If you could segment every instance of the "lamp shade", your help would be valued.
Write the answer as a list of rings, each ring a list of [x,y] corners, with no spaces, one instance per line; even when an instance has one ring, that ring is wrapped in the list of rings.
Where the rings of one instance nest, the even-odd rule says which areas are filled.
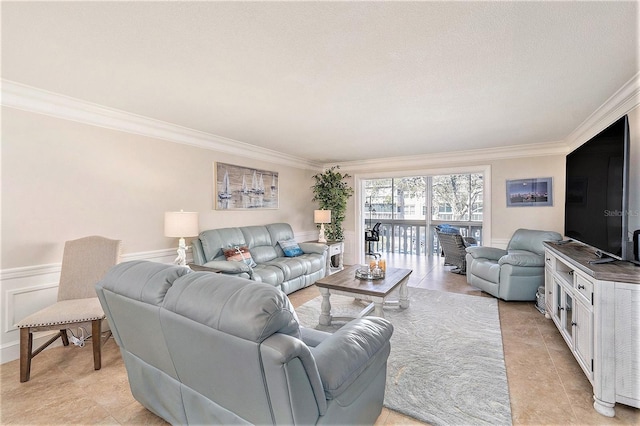
[[[314,223],[318,224],[327,223],[331,223],[331,210],[314,210]]]
[[[167,237],[180,237],[178,238],[194,236],[198,235],[199,231],[198,212],[187,212],[182,211],[178,212],[165,212],[164,231],[164,235]]]

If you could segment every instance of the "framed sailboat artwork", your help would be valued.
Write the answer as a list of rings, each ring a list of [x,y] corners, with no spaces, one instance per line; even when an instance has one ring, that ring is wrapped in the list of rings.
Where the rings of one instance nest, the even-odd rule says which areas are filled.
[[[216,162],[214,166],[214,206],[216,210],[277,209],[279,200],[278,192],[279,182],[277,172]]]

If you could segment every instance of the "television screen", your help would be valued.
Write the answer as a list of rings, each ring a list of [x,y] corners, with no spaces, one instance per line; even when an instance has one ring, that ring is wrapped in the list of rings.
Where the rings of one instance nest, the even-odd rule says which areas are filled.
[[[569,154],[566,160],[565,236],[591,246],[605,253],[621,259],[631,260],[626,248],[627,222],[626,210],[628,203],[627,183],[628,175],[629,130],[627,117],[624,116],[584,144]]]

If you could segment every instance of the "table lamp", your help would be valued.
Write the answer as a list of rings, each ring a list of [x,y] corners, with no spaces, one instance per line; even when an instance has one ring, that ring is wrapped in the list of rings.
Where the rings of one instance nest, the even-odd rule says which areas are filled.
[[[327,242],[324,235],[325,231],[324,226],[325,223],[331,223],[331,210],[314,210],[314,223],[322,225],[320,226],[319,237],[318,242],[325,243]]]
[[[186,266],[186,246],[184,237],[194,236],[198,235],[199,231],[198,212],[185,212],[181,210],[180,212],[165,212],[164,231],[164,235],[167,237],[175,237],[179,238],[178,255],[174,262],[175,263],[182,266]]]

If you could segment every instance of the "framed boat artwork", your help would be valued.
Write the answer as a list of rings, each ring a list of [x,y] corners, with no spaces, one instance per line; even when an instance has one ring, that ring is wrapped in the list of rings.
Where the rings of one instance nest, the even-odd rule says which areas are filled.
[[[277,209],[279,200],[278,191],[279,181],[277,172],[216,162],[214,166],[214,206],[216,210],[238,210],[261,209]]]

